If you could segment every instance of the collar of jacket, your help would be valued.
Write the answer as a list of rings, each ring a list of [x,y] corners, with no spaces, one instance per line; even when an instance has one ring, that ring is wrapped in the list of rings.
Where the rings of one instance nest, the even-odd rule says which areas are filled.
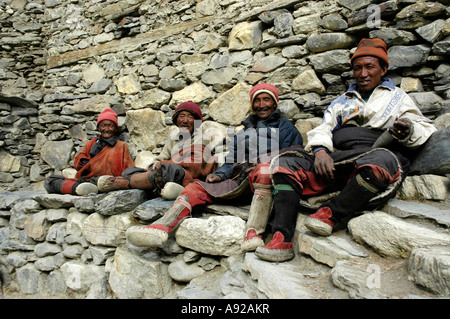
[[[380,85],[374,89],[374,90],[380,87],[383,88],[385,88],[391,90],[395,90],[395,85],[392,79],[388,78],[382,78]],[[346,92],[346,94],[355,94],[357,91],[357,84],[355,83],[353,83]]]
[[[257,114],[252,114],[245,119],[241,124],[245,126],[245,128],[254,128],[259,127],[261,126],[257,123],[260,122],[265,126],[269,126],[270,123],[276,122],[280,119],[281,115],[281,111],[277,108],[267,119],[260,120]]]
[[[112,136],[106,139],[102,138],[104,137],[99,136],[97,140],[97,143],[110,146],[111,147],[112,147],[116,144],[117,138],[117,136]]]

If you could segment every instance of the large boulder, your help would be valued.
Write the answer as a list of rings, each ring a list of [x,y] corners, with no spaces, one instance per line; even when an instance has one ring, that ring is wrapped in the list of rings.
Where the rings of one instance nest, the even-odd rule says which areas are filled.
[[[450,173],[450,127],[447,127],[434,133],[428,140],[418,154],[411,166],[410,175],[416,175],[429,174],[444,175]]]
[[[229,216],[216,216],[205,219],[197,218],[187,219],[180,225],[175,234],[176,240],[179,245],[202,253],[211,255],[228,256],[239,253],[241,249],[240,245],[244,237],[245,227],[245,221],[239,217]]]
[[[109,278],[109,283],[112,290],[117,297],[121,299],[140,298],[147,299],[162,298],[169,291],[171,284],[171,280],[168,273],[167,267],[163,262],[155,260],[150,260],[137,255],[130,250],[125,245],[117,249],[115,254],[113,263]]]
[[[414,248],[438,245],[446,245],[450,244],[450,237],[447,233],[440,232],[424,227],[409,223],[380,211],[367,213],[352,219],[348,224],[348,228],[353,238],[358,242],[367,244],[369,246],[381,256],[396,257],[396,258],[407,257]]]

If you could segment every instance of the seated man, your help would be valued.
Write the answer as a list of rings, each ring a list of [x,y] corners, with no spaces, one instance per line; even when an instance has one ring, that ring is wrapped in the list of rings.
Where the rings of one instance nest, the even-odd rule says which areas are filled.
[[[85,195],[98,192],[96,181],[97,177],[102,175],[119,174],[124,170],[135,165],[132,159],[126,143],[117,139],[118,135],[118,115],[110,108],[105,108],[98,117],[97,126],[100,136],[88,141],[83,149],[74,159],[74,167],[77,171],[74,179],[69,179],[59,175],[51,175],[44,181],[44,186],[48,193],[68,194],[77,195]]]
[[[214,171],[217,166],[216,157],[212,155],[211,151],[207,145],[210,142],[202,132],[202,126],[198,125],[203,119],[202,113],[200,107],[192,101],[187,101],[178,105],[172,118],[178,129],[166,142],[162,151],[153,161],[149,166],[148,170],[141,169],[134,167],[128,169],[120,174],[123,176],[101,176],[98,181],[98,185],[99,191],[104,192],[127,189],[140,189],[152,191],[155,195],[159,195],[159,193],[167,182],[174,182],[180,185],[181,188],[197,180],[204,180],[208,174]]]
[[[308,142],[304,150],[289,155],[283,154],[273,160],[274,202],[274,219],[272,231],[278,236],[290,241],[294,233],[298,212],[308,207],[301,202],[311,196],[339,191],[338,195],[317,207],[317,211],[305,220],[306,227],[316,234],[327,236],[334,230],[341,226],[358,211],[375,209],[384,204],[393,196],[408,172],[411,157],[416,149],[426,141],[436,129],[428,119],[424,117],[411,98],[402,90],[394,85],[391,79],[383,78],[388,69],[388,59],[386,45],[382,39],[362,39],[351,59],[351,64],[356,82],[348,91],[332,102],[325,112],[321,125],[308,132]],[[280,241],[256,249],[256,255],[263,259],[271,261],[281,261],[290,255],[285,244]]]
[[[196,182],[188,185],[179,195],[172,206],[163,217],[148,226],[132,226],[127,231],[127,238],[130,243],[137,246],[156,247],[167,241],[169,232],[175,228],[183,219],[189,217],[193,208],[200,205],[211,204],[217,200],[238,199],[244,197],[249,189],[254,192],[247,224],[247,234],[245,243],[251,243],[247,246],[255,246],[254,238],[259,245],[263,240],[256,234],[264,232],[272,205],[271,181],[268,172],[270,157],[265,155],[276,152],[294,145],[302,145],[302,137],[294,125],[287,119],[281,116],[281,112],[277,108],[279,99],[277,87],[266,83],[262,83],[255,86],[250,93],[250,100],[252,109],[255,113],[246,118],[242,123],[245,128],[234,136],[232,147],[226,157],[225,164],[207,177],[206,182]]]

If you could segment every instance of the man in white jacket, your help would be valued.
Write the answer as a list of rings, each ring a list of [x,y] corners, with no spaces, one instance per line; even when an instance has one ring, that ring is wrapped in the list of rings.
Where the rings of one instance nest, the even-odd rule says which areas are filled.
[[[429,119],[425,118],[413,101],[404,91],[394,85],[391,79],[384,78],[389,66],[386,44],[380,39],[362,39],[351,59],[352,68],[356,83],[351,86],[348,91],[332,102],[324,114],[322,124],[307,133],[308,142],[304,150],[300,149],[290,154],[283,154],[272,161],[271,168],[274,185],[274,217],[272,225],[272,233],[282,233],[280,242],[258,247],[255,254],[264,260],[281,261],[292,258],[292,254],[286,248],[294,233],[297,215],[302,209],[313,209],[311,214],[305,221],[305,225],[316,234],[327,236],[342,225],[358,211],[377,208],[394,196],[396,191],[407,174],[414,151],[426,141],[436,129]],[[335,197],[314,208],[303,203],[310,197],[325,193],[339,193]]]

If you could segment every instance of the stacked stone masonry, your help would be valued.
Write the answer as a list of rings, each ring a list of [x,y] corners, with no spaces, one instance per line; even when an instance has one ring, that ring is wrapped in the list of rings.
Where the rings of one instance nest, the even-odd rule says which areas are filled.
[[[420,295],[434,297],[448,296],[450,287],[448,239],[448,175],[450,171],[449,134],[450,66],[449,62],[450,18],[449,0],[421,1],[406,0],[376,1],[333,0],[311,1],[300,0],[256,1],[228,0],[134,1],[0,0],[0,258],[6,296],[23,295],[86,298],[229,298],[334,298],[390,298]],[[73,158],[86,142],[96,135],[96,116],[107,106],[118,112],[123,139],[127,141],[138,166],[142,167],[161,150],[168,132],[174,127],[170,117],[177,104],[188,99],[200,104],[218,154],[230,128],[234,132],[249,113],[248,93],[252,85],[262,81],[273,83],[280,89],[280,108],[285,116],[292,120],[303,135],[320,123],[324,109],[353,82],[348,59],[362,37],[381,37],[387,42],[390,61],[389,76],[414,99],[423,113],[434,121],[439,130],[413,165],[412,176],[408,177],[396,200],[390,203],[380,212],[372,212],[358,217],[348,230],[326,239],[314,237],[301,227],[301,213],[295,241],[297,258],[280,266],[264,263],[251,254],[242,255],[237,250],[247,212],[245,208],[212,206],[179,229],[180,234],[165,247],[152,251],[131,247],[125,242],[124,231],[132,224],[147,223],[166,210],[170,202],[150,200],[143,191],[127,191],[88,197],[48,195],[43,190],[43,180],[50,174],[73,176]],[[430,232],[426,239],[404,237],[385,241],[359,233],[358,221],[370,224],[374,213],[386,228],[404,227],[404,233]],[[224,246],[200,247],[182,238],[190,238],[196,222],[205,222],[211,228],[224,230]],[[384,272],[379,289],[368,289],[367,276],[370,264]],[[398,289],[392,286],[387,269],[395,269],[393,276],[404,276]],[[296,277],[297,285],[291,286],[283,278]],[[424,207],[412,199],[431,200]],[[226,225],[236,230],[228,234]]]

